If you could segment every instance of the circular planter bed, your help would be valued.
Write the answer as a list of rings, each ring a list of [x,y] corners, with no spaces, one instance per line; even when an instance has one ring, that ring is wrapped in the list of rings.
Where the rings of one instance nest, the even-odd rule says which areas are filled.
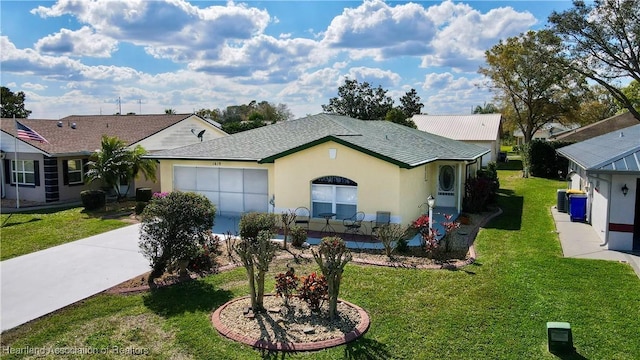
[[[285,351],[306,351],[319,350],[344,344],[353,341],[361,336],[368,330],[370,322],[368,314],[358,306],[342,300],[339,301],[337,318],[331,322],[327,317],[328,307],[326,301],[319,312],[311,312],[306,303],[294,296],[289,301],[289,306],[285,306],[281,297],[270,294],[264,296],[264,305],[267,311],[263,313],[254,313],[250,311],[250,298],[247,296],[231,300],[218,308],[212,315],[212,323],[220,334],[232,340],[246,344],[259,349]]]

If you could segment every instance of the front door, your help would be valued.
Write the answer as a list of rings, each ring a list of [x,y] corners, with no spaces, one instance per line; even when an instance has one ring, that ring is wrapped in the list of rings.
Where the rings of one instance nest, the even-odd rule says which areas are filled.
[[[632,247],[633,251],[640,251],[640,189],[640,178],[638,178],[636,183],[635,194],[636,192],[635,205],[634,230],[633,235],[633,243]]]
[[[441,207],[456,207],[455,195],[455,191],[456,175],[455,166],[451,165],[440,165],[438,173],[438,193],[436,206]]]

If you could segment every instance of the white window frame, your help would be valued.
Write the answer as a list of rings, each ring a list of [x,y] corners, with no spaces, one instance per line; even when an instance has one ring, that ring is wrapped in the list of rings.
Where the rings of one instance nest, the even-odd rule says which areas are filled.
[[[332,206],[331,213],[337,213],[337,205],[354,205],[356,208],[354,214],[357,212],[357,186],[338,185],[324,184],[312,184],[312,193],[311,197],[312,209],[314,208],[312,203],[317,202],[328,203],[329,201],[323,201],[317,200],[313,198],[313,192],[314,188],[327,188],[331,189],[331,198],[330,200]],[[355,201],[337,201],[337,192],[339,188],[356,189],[356,197]],[[318,217],[318,214],[312,214],[316,217]]]
[[[13,184],[35,186],[36,182],[35,167],[35,160],[12,160],[11,162],[12,166],[11,171],[11,181]],[[25,163],[31,163],[31,168],[34,170],[29,171],[25,170]],[[27,176],[29,174],[32,176],[33,182],[26,182]],[[21,170],[18,170],[18,164],[19,162],[22,166]],[[19,179],[22,178],[22,181]]]
[[[81,159],[68,159],[67,162],[67,169],[68,185],[84,184],[84,180],[83,163]],[[80,180],[78,181],[72,181],[71,173],[79,173],[80,175]],[[75,162],[75,165],[79,165],[79,169],[72,170],[71,166],[70,165],[71,162]]]

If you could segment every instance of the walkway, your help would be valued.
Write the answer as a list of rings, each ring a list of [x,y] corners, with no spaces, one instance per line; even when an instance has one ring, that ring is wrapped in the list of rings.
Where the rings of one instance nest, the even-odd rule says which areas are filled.
[[[139,225],[135,224],[80,240],[0,262],[0,323],[1,331],[7,330],[89,297],[150,270],[149,263],[138,250]]]
[[[608,250],[604,247],[600,246],[601,242],[594,229],[589,224],[570,221],[570,216],[566,213],[558,212],[555,206],[550,209],[556,224],[556,229],[559,235],[563,251],[565,257],[618,261],[628,263],[640,278],[640,254],[612,250]]]

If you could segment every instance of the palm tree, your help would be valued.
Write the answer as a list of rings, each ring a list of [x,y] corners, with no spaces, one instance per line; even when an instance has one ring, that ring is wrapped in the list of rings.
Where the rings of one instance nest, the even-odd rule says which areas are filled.
[[[119,191],[119,187],[120,179],[127,176],[130,166],[129,158],[125,142],[115,137],[111,137],[104,135],[101,140],[101,148],[94,154],[88,164],[89,168],[86,174],[89,183],[98,180],[102,181],[105,188],[112,189],[116,192],[119,200],[122,196]]]
[[[141,173],[147,180],[156,181],[156,173],[157,163],[152,159],[145,159],[142,157],[148,154],[148,153],[142,146],[138,145],[132,150],[128,151],[130,165],[129,172],[127,175],[127,190],[125,194],[129,192],[129,188],[132,181],[138,178]]]
[[[128,193],[131,182],[141,173],[148,179],[154,181],[156,180],[156,164],[154,160],[142,158],[148,152],[138,144],[133,150],[128,150],[125,142],[116,137],[102,136],[101,147],[92,157],[91,161],[88,163],[89,169],[86,174],[88,182],[100,180],[106,188],[114,190],[119,200]],[[120,192],[120,185],[122,179],[127,181],[127,190],[124,194]]]

